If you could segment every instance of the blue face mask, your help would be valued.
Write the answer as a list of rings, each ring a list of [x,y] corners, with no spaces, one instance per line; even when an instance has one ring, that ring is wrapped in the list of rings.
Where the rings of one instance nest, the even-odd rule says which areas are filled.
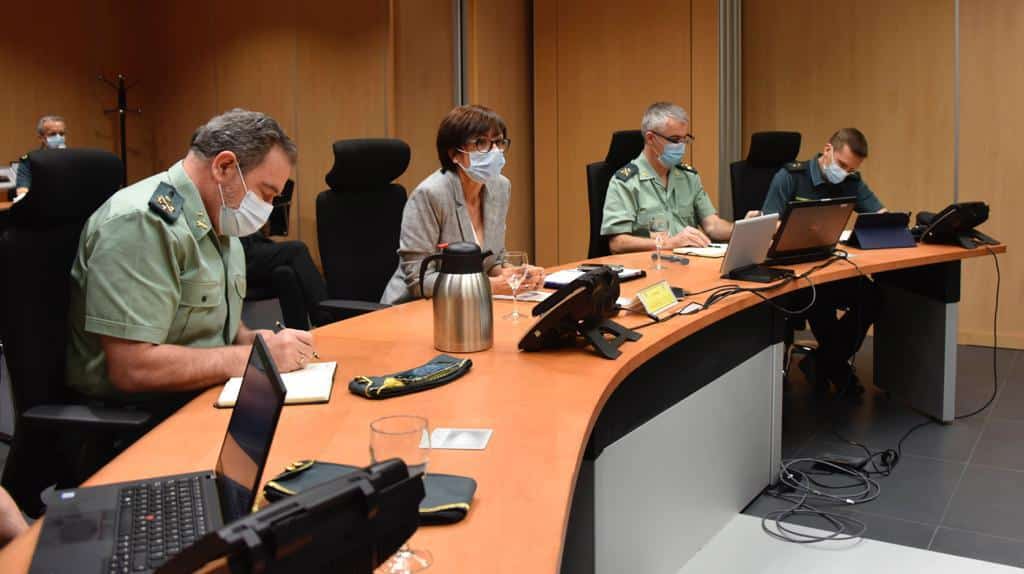
[[[832,161],[832,162],[825,166],[823,172],[827,180],[834,185],[841,183],[849,174],[839,166],[834,157],[834,151]]]
[[[471,179],[479,183],[485,183],[496,178],[500,173],[505,164],[504,153],[496,147],[486,152],[480,152],[476,151],[468,153],[470,162],[468,167],[462,166],[458,164]]]
[[[663,147],[663,151],[659,157],[659,160],[665,168],[671,168],[677,165],[681,162],[684,155],[686,146],[685,142],[676,143],[666,142]]]
[[[65,138],[64,135],[59,134],[55,134],[46,137],[46,145],[48,149],[61,149],[66,148]]]

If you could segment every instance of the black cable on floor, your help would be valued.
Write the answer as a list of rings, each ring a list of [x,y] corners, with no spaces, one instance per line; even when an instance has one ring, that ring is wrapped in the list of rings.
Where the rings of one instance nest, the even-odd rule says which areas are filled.
[[[993,325],[992,360],[993,380],[993,390],[992,394],[983,406],[969,413],[961,415],[955,416],[955,420],[962,420],[976,415],[986,410],[995,401],[998,391],[997,346],[997,327],[1001,281],[1001,273],[996,253],[987,245],[982,246],[989,252],[993,259],[997,275],[995,305],[994,304]]]

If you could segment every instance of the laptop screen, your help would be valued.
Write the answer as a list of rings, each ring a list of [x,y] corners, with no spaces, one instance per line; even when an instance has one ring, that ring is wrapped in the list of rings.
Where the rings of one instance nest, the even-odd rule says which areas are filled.
[[[854,208],[854,198],[841,198],[836,200],[828,200],[809,202],[791,202],[773,247],[773,255],[782,255],[788,253],[822,249],[829,250],[835,246]]]
[[[250,513],[252,508],[286,394],[285,387],[261,337],[257,335],[255,339],[222,447],[216,468],[217,481],[224,523],[227,524]]]

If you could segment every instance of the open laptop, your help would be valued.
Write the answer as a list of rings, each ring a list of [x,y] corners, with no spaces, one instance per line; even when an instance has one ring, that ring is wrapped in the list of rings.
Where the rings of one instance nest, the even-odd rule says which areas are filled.
[[[137,481],[56,491],[56,503],[49,505],[30,569],[30,573],[85,572],[150,572],[210,531],[237,520],[251,511],[285,398],[286,389],[261,337],[257,334],[215,470],[158,477]],[[182,443],[169,448],[189,448]]]
[[[780,270],[764,267],[759,265],[764,261],[774,236],[779,218],[778,214],[770,214],[736,221],[721,266],[720,271],[722,278],[761,282],[770,282],[791,274],[790,270]]]
[[[785,265],[826,259],[830,257],[855,206],[855,197],[841,197],[818,200],[789,202],[772,245],[769,249],[765,263],[771,265]]]

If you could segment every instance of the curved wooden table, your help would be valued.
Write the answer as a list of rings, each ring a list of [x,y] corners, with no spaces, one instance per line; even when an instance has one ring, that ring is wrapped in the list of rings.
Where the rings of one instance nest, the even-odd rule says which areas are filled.
[[[316,345],[322,359],[339,362],[332,399],[328,404],[288,406],[283,411],[263,481],[297,459],[310,458],[359,464],[368,464],[369,421],[381,416],[411,412],[429,417],[431,426],[494,428],[494,433],[486,451],[432,451],[429,470],[473,476],[479,485],[471,513],[463,522],[449,526],[420,528],[411,545],[430,549],[436,561],[430,572],[558,572],[568,517],[581,458],[593,425],[606,400],[624,378],[637,367],[666,348],[714,322],[761,302],[751,294],[731,296],[706,311],[646,328],[640,341],[623,345],[619,360],[603,360],[589,351],[568,350],[521,354],[515,347],[531,321],[512,323],[499,318],[511,309],[511,302],[495,301],[495,341],[491,350],[470,355],[475,365],[461,380],[427,392],[381,401],[364,400],[348,393],[347,382],[355,376],[389,373],[425,362],[438,353],[432,346],[432,313],[430,301],[417,301],[314,330]],[[91,485],[213,468],[230,413],[211,407],[220,389],[211,388],[130,447],[85,483]],[[988,255],[985,249],[965,250],[953,247],[922,245],[914,249],[851,251],[866,274]],[[622,285],[624,297],[662,278],[691,292],[726,283],[717,277],[720,260],[693,258],[688,266],[667,262],[668,269]],[[40,527],[39,522],[0,553],[0,565],[5,572],[27,572]],[[846,262],[838,262],[812,275],[816,284],[855,276],[858,272]],[[630,267],[651,267],[648,253],[603,258]],[[622,315],[618,320],[629,327],[648,321],[644,316]],[[803,281],[778,290],[775,295],[806,287]],[[814,264],[794,265],[798,272]]]

